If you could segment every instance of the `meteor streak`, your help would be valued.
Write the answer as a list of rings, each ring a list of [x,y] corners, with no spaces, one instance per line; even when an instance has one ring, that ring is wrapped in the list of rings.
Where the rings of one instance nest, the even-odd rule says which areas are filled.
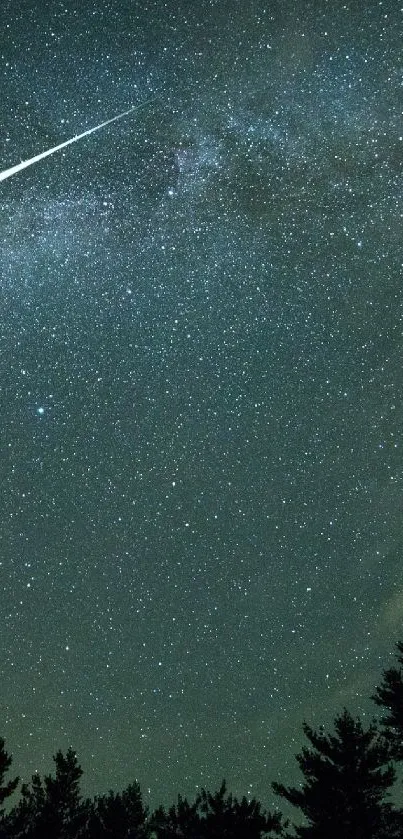
[[[39,154],[12,167],[0,172],[0,181],[4,181],[20,171],[30,166],[51,155],[73,143],[93,133],[114,122],[123,118],[139,108],[149,103],[145,102],[140,105],[134,106],[128,110],[90,129],[63,142],[58,145]]]

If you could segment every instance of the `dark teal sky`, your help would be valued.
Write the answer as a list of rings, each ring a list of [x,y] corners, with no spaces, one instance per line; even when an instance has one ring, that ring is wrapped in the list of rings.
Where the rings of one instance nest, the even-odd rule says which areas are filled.
[[[272,806],[271,780],[295,780],[294,755],[302,743],[301,722],[328,723],[346,704],[352,712],[373,716],[369,697],[401,634],[402,607],[402,181],[401,12],[395,3],[212,3],[53,3],[47,11],[29,0],[3,3],[0,48],[1,137],[3,170],[138,104],[139,111],[1,183],[0,485],[1,683],[0,731],[21,775],[47,770],[56,749],[77,748],[89,793],[121,788],[136,776],[151,804],[170,803],[178,791],[192,795],[198,786],[217,787],[224,775],[235,794],[253,793]]]

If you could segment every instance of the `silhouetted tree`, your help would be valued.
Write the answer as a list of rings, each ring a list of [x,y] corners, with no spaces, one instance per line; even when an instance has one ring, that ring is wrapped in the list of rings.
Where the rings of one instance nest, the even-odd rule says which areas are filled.
[[[128,839],[141,839],[148,836],[149,832],[147,824],[148,816],[148,808],[143,805],[142,795],[140,787],[138,783],[134,782],[125,789],[122,794],[122,801],[125,808],[128,820],[128,831],[127,835]]]
[[[148,839],[149,829],[147,821],[148,811],[143,805],[141,791],[138,783],[131,783],[121,794],[110,791],[108,795],[96,797],[92,806],[84,835],[88,839],[106,839],[106,837],[113,837],[113,839]]]
[[[12,756],[8,754],[5,748],[5,743],[4,739],[0,738],[0,815],[3,815],[4,811],[3,806],[4,801],[14,792],[20,779],[17,777],[5,783],[4,782],[5,776],[11,767],[12,761]]]
[[[227,795],[226,785],[224,780],[219,790],[214,795],[203,789],[192,805],[179,795],[177,805],[172,806],[167,812],[162,806],[156,810],[149,823],[158,839],[262,839],[273,831],[278,836],[282,830],[282,816],[278,813],[265,815],[256,799],[249,801],[244,797],[241,801],[231,795]]]
[[[372,697],[377,705],[385,709],[388,713],[381,720],[385,736],[388,739],[394,758],[399,761],[403,760],[403,674],[401,668],[392,667],[383,672],[383,680],[380,686],[376,687],[376,694]],[[403,665],[403,642],[397,642],[398,656],[399,665]]]
[[[56,768],[55,777],[51,775],[45,776],[43,783],[39,775],[34,775],[30,785],[26,784],[22,786],[20,802],[11,810],[7,821],[9,834],[14,839],[24,838],[31,839],[75,839],[86,820],[86,808],[82,802],[79,787],[82,770],[78,763],[75,752],[70,748],[65,755],[59,750],[54,758]]]
[[[281,832],[281,815],[277,813],[266,816],[261,810],[261,804],[255,799],[248,801],[245,797],[239,802],[232,794],[227,795],[226,784],[224,779],[220,788],[214,795],[203,789],[197,800],[198,806],[203,817],[201,821],[202,835],[214,839],[245,839],[260,839],[273,831],[277,834]]]
[[[36,836],[40,837],[38,822],[40,815],[43,811],[45,800],[45,793],[40,776],[36,773],[32,778],[30,785],[26,783],[22,785],[20,801],[12,809],[7,819],[7,834],[18,839],[21,837],[29,837],[29,839],[35,839]]]
[[[3,805],[5,801],[16,789],[20,779],[16,777],[12,780],[5,782],[5,777],[11,766],[12,762],[12,756],[8,754],[5,748],[5,743],[4,739],[0,738],[0,837],[8,835],[5,831],[5,811]]]
[[[314,749],[304,747],[296,757],[305,780],[300,788],[290,787],[274,782],[272,786],[273,790],[303,812],[308,824],[303,826],[294,826],[296,836],[306,839],[379,839],[398,835],[398,813],[391,804],[384,801],[395,779],[395,771],[390,762],[390,749],[373,722],[365,732],[359,719],[355,720],[346,709],[343,714],[335,718],[335,735],[324,735],[322,727],[317,734],[304,722],[303,731]]]
[[[52,839],[68,839],[68,837],[75,837],[80,826],[84,822],[85,815],[80,792],[80,780],[83,773],[73,749],[69,748],[65,755],[59,750],[54,757],[56,770],[54,778],[50,774],[44,778],[45,794],[45,803],[40,821],[46,836],[52,835]]]
[[[167,812],[164,807],[160,806],[153,814],[150,820],[151,829],[158,839],[182,839],[183,836],[187,839],[197,839],[201,836],[200,827],[200,816],[198,812],[198,805],[197,801],[190,805],[186,798],[179,795],[177,805],[172,805]]]

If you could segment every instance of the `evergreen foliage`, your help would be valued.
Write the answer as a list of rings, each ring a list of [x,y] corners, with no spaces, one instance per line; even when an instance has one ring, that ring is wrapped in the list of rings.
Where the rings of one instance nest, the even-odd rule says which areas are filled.
[[[0,738],[0,816],[2,816],[4,812],[3,805],[6,799],[14,792],[18,785],[19,778],[17,777],[10,781],[4,783],[5,776],[11,767],[12,762],[12,758],[5,749],[5,743],[4,739]]]
[[[177,805],[170,808],[167,813],[162,806],[155,812],[152,821],[152,828],[157,839],[178,839],[182,837],[189,839],[244,839],[263,839],[272,833],[280,835],[282,827],[282,818],[280,813],[265,815],[261,808],[261,804],[255,799],[248,801],[245,797],[240,801],[227,792],[225,779],[220,788],[214,795],[203,788],[193,804],[179,796]]]
[[[147,822],[148,810],[143,806],[141,793],[139,785],[135,782],[127,787],[121,795],[110,791],[107,795],[96,797],[93,803],[89,804],[87,825],[83,836],[87,839],[105,839],[112,836],[116,839],[147,839],[150,832]]]
[[[384,800],[395,780],[395,771],[390,761],[390,751],[387,743],[380,735],[374,722],[365,731],[360,720],[356,720],[345,710],[335,721],[335,735],[325,735],[322,728],[315,733],[306,722],[302,727],[313,749],[305,746],[296,758],[305,779],[301,788],[287,787],[278,783],[272,783],[273,790],[303,812],[308,824],[295,827],[296,836],[306,839],[376,839],[388,836],[388,826],[395,817],[393,806]]]
[[[399,761],[403,760],[403,676],[401,668],[392,667],[384,671],[382,684],[376,688],[376,693],[372,698],[378,706],[384,708],[388,714],[381,719],[381,723],[384,729],[384,734],[390,744],[395,759]],[[398,656],[399,665],[403,665],[403,642],[397,642]]]
[[[373,697],[375,703],[386,711],[380,726],[374,720],[367,728],[346,709],[334,719],[334,732],[327,734],[321,726],[316,732],[305,722],[302,729],[309,742],[296,756],[304,781],[295,788],[272,782],[272,790],[299,810],[304,819],[304,824],[294,824],[291,832],[280,812],[266,813],[256,798],[239,800],[227,791],[225,780],[214,794],[203,788],[192,803],[178,795],[177,803],[168,808],[160,806],[151,815],[144,805],[139,784],[133,781],[122,793],[112,792],[83,801],[80,789],[82,771],[75,752],[70,747],[64,755],[60,750],[54,755],[55,772],[42,778],[36,773],[29,783],[22,784],[18,802],[6,813],[4,804],[17,788],[20,779],[4,780],[13,760],[5,749],[4,740],[0,738],[0,839],[277,839],[387,839],[403,839],[403,811],[388,801],[396,776],[395,765],[403,760],[403,676],[401,668],[392,667],[385,671]],[[403,666],[403,641],[397,644],[399,664]]]
[[[74,751],[70,748],[65,755],[59,750],[54,757],[56,770],[55,776],[49,775],[45,777],[43,783],[39,775],[34,775],[30,784],[23,784],[21,791],[21,797],[19,802],[11,811],[7,819],[7,824],[9,835],[16,839],[24,837],[30,839],[75,839],[80,828],[84,825],[86,816],[85,807],[82,801],[79,786],[82,770],[78,763],[77,757]]]

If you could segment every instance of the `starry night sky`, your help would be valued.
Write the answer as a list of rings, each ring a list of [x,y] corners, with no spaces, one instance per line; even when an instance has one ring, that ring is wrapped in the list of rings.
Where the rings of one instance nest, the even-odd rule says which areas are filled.
[[[216,789],[224,775],[234,794],[252,793],[272,807],[271,780],[295,781],[294,755],[303,742],[301,723],[328,724],[343,707],[370,716],[377,710],[368,700],[402,633],[402,278],[403,162],[402,3],[271,0],[41,2],[3,0],[0,25],[1,170],[11,167],[136,105],[134,113],[1,183],[0,206],[0,431],[1,733],[19,774],[49,771],[55,750],[76,747],[89,794],[121,789],[136,777],[149,803],[171,803],[177,792],[193,795],[198,784]]]

